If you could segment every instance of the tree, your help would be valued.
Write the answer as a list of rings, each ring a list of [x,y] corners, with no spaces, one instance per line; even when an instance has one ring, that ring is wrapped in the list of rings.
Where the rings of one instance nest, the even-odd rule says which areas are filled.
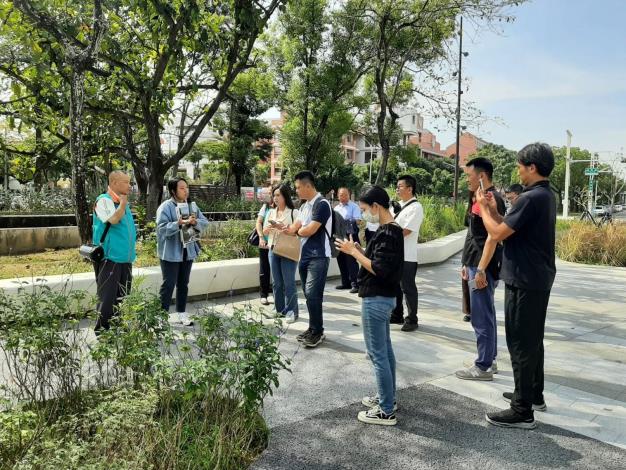
[[[354,119],[353,110],[362,106],[360,98],[353,93],[359,81],[369,68],[369,52],[360,42],[362,22],[353,15],[352,5],[348,2],[331,9],[328,0],[295,0],[289,3],[276,28],[277,43],[268,45],[280,91],[277,103],[285,113],[286,117],[280,138],[286,170],[292,174],[305,168],[316,173],[332,171],[334,162],[338,161],[341,138],[351,129]]]
[[[70,90],[69,109],[69,144],[72,166],[72,184],[75,202],[75,211],[79,233],[82,243],[90,242],[92,232],[89,201],[87,201],[86,182],[86,164],[83,146],[83,116],[86,70],[94,65],[105,30],[105,23],[102,5],[102,0],[94,0],[91,25],[87,27],[83,18],[82,24],[71,25],[78,28],[71,34],[62,34],[58,27],[58,19],[46,13],[45,5],[36,7],[30,0],[13,0],[14,5],[21,11],[24,16],[40,29],[45,31],[55,38],[62,47],[65,63],[69,69],[69,86]],[[77,40],[76,33],[81,36],[83,40]]]
[[[517,152],[508,149],[501,145],[489,143],[481,148],[476,152],[468,157],[468,161],[476,157],[484,157],[489,159],[492,163],[494,167],[493,182],[495,187],[503,190],[512,184],[518,182],[517,169]]]
[[[108,27],[96,62],[86,68],[86,76],[89,104],[86,108],[90,114],[103,114],[123,136],[125,149],[119,152],[132,164],[137,182],[147,204],[147,215],[152,218],[161,199],[164,174],[186,156],[227,97],[229,90],[239,74],[255,65],[254,45],[269,19],[284,0],[245,2],[218,1],[214,2],[141,0],[119,0],[104,4]],[[50,21],[45,25],[34,24],[40,33],[54,31],[45,38],[48,50],[54,52],[64,42],[82,50],[86,47],[89,28],[80,23],[77,29],[66,17],[81,6],[79,2],[65,2],[60,6],[51,0],[32,9],[35,16],[46,14]],[[160,136],[166,122],[177,112],[177,150],[167,157],[162,153]],[[56,76],[61,83],[69,84],[72,78],[56,69]]]
[[[450,96],[436,92],[452,77],[442,66],[449,55],[448,42],[456,32],[455,18],[460,14],[465,18],[488,22],[503,17],[502,12],[505,6],[519,3],[513,0],[377,0],[372,1],[352,0],[355,9],[365,25],[362,44],[370,50],[373,58],[372,68],[367,85],[375,96],[376,111],[375,124],[382,156],[382,161],[376,180],[377,185],[383,181],[391,151],[398,142],[394,137],[396,133],[399,107],[407,104],[416,94],[438,104],[441,109],[451,115]]]

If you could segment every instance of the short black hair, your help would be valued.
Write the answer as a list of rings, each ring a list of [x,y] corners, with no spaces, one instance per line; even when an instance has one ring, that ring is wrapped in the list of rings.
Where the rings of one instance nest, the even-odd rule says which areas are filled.
[[[520,194],[523,192],[523,186],[520,184],[512,184],[512,185],[508,187],[505,191],[505,193],[515,193],[519,195]]]
[[[371,206],[375,203],[386,209],[389,209],[390,199],[388,193],[381,187],[376,185],[372,185],[374,186],[367,187],[363,190],[358,200]]]
[[[485,172],[490,181],[493,179],[493,166],[492,162],[488,159],[484,157],[477,157],[470,160],[466,162],[466,167],[472,167],[476,170],[480,172]]]
[[[518,153],[517,161],[521,164],[528,167],[533,164],[535,165],[539,174],[544,177],[549,177],[555,165],[554,155],[552,149],[548,144],[536,142],[525,146]]]
[[[416,193],[416,189],[417,183],[416,178],[410,175],[402,175],[398,177],[398,181],[404,181],[406,185],[411,187],[412,189],[412,194],[415,195]]]
[[[167,188],[169,193],[171,197],[174,197],[176,193],[178,184],[181,181],[186,182],[184,183],[188,184],[185,178],[180,177],[176,177],[171,179],[170,179],[167,184]],[[189,199],[188,200],[190,203]]]
[[[316,186],[315,183],[315,178],[314,174],[310,171],[309,170],[305,170],[296,174],[294,178],[294,181],[299,180],[310,184],[314,187]]]

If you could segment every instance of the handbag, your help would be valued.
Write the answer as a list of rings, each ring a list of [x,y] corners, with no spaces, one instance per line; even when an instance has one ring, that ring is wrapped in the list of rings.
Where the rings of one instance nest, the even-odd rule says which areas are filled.
[[[79,248],[79,254],[86,260],[95,264],[99,264],[104,258],[105,253],[102,245],[104,241],[110,227],[111,223],[107,221],[105,228],[98,245],[90,244],[81,245]]]
[[[277,231],[273,238],[274,244],[272,247],[272,252],[277,255],[297,262],[300,260],[301,250],[301,242],[297,236],[291,236]]]
[[[260,238],[258,234],[255,226],[252,230],[247,239],[247,243],[251,245],[251,246],[255,246],[258,247],[260,242]],[[267,216],[269,211],[269,209],[266,204],[265,206],[265,210],[264,221]]]

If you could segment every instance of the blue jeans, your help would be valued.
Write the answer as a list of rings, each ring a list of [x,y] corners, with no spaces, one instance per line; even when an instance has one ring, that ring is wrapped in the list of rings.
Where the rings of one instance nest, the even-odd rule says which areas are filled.
[[[299,272],[309,314],[309,328],[316,334],[323,333],[323,313],[322,309],[323,297],[323,293],[327,276],[329,264],[329,258],[325,257],[301,259],[299,263]]]
[[[389,317],[396,304],[396,298],[377,296],[362,298],[362,317],[364,337],[367,350],[374,367],[381,409],[388,414],[392,414],[396,390],[396,363],[390,337]]]
[[[295,316],[298,317],[298,302],[295,278],[295,274],[297,266],[297,262],[292,260],[275,254],[270,249],[269,254],[269,260],[273,281],[273,289],[275,309],[278,314],[285,314],[288,312],[294,312]]]
[[[477,344],[478,356],[475,362],[476,366],[484,371],[491,367],[493,362],[497,356],[497,327],[496,314],[494,300],[494,293],[498,283],[489,272],[486,273],[488,285],[484,288],[474,290],[470,288],[471,323],[475,333]],[[468,274],[470,280],[475,278],[477,267],[468,267]]]

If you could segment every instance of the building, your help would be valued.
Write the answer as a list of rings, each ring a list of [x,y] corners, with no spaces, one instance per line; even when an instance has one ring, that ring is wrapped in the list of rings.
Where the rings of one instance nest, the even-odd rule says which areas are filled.
[[[459,141],[459,165],[464,166],[467,160],[468,156],[472,155],[478,151],[481,148],[488,144],[488,142],[468,132],[465,132],[461,134]],[[445,151],[445,156],[450,157],[454,157],[456,153],[456,142],[447,147]]]

